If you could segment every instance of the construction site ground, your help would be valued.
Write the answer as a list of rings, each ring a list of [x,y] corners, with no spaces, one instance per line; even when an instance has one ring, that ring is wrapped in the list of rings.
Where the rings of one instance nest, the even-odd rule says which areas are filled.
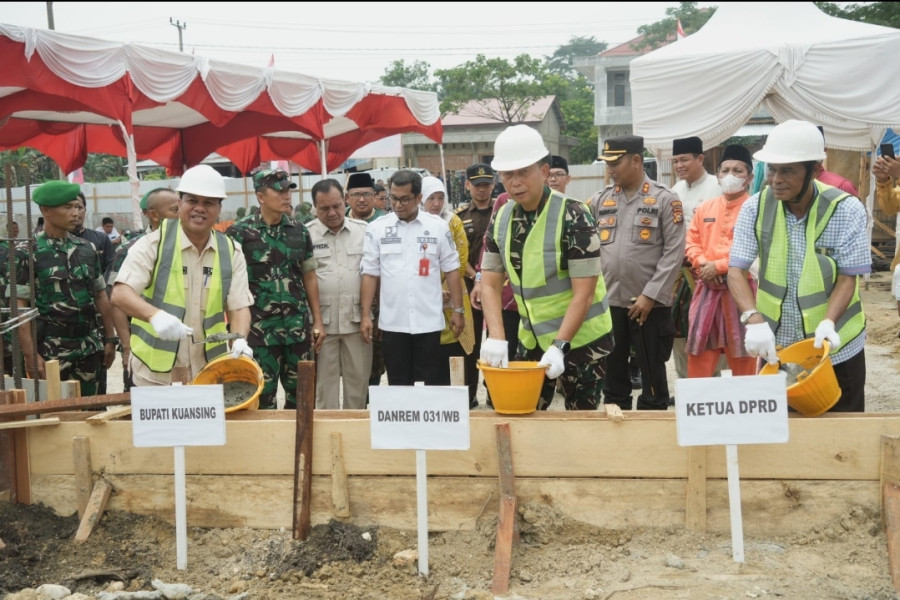
[[[0,503],[0,594],[18,600],[38,598],[29,588],[54,583],[89,598],[155,589],[153,581],[191,586],[191,598],[316,599],[431,599],[478,600],[495,598],[491,591],[498,510],[488,506],[474,529],[433,533],[429,537],[429,576],[418,574],[416,531],[360,527],[335,521],[314,526],[305,542],[294,541],[289,530],[188,528],[187,569],[176,569],[175,526],[156,518],[108,510],[85,544],[72,542],[78,523],[77,515],[59,516],[46,507]],[[513,550],[508,593],[495,597],[522,599],[593,599],[640,600],[678,598],[697,600],[760,598],[884,600],[898,597],[889,573],[887,540],[877,505],[853,507],[827,525],[764,537],[746,536],[744,563],[734,561],[730,532],[698,533],[679,527],[658,528],[628,527],[602,529],[575,521],[546,504],[532,503],[518,507],[519,542]],[[900,367],[900,318],[889,292],[889,273],[874,273],[862,297],[868,320],[866,412],[900,413],[896,381]],[[628,460],[628,456],[607,456],[604,460]],[[259,510],[266,511],[266,498],[259,498]],[[110,392],[120,391],[111,378]]]

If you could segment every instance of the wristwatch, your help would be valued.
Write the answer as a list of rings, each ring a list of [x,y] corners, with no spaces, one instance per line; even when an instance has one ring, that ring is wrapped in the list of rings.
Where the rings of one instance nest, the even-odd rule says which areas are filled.
[[[742,325],[746,325],[751,317],[756,314],[761,314],[758,310],[752,309],[743,312],[740,317],[740,322]]]
[[[465,308],[463,307],[456,307],[452,308],[452,310],[454,313],[461,314],[465,314]]]
[[[118,342],[120,341],[118,337],[106,337],[108,338],[104,338],[104,344],[109,343],[116,344],[120,343]]]
[[[558,339],[552,341],[552,345],[558,348],[564,356],[570,351],[571,347],[571,343],[569,341]]]

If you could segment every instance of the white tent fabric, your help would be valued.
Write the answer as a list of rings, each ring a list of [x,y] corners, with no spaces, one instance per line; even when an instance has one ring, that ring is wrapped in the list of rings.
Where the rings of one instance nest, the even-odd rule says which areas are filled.
[[[900,125],[900,30],[830,17],[810,2],[781,3],[720,3],[713,17],[698,32],[633,60],[630,65],[634,134],[643,136],[647,147],[659,155],[671,154],[672,139],[698,135],[709,148],[726,140],[763,107],[779,122],[797,118],[824,126],[828,148],[869,151],[879,142],[887,128]]]

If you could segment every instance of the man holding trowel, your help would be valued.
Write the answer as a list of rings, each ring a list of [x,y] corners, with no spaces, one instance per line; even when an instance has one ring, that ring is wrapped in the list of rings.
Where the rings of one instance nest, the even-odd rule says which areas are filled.
[[[178,220],[165,219],[157,230],[144,236],[135,242],[117,276],[111,298],[112,303],[131,318],[131,355],[129,365],[135,385],[168,385],[174,382],[189,383],[210,360],[229,351],[222,334],[229,332],[242,336],[233,341],[231,351],[234,356],[253,354],[246,340],[250,327],[250,306],[254,302],[248,286],[246,262],[239,246],[224,234],[211,230],[218,219],[225,190],[223,177],[207,165],[199,165],[185,171],[176,190],[179,194]],[[192,343],[192,336],[198,340],[213,337],[203,344]]]
[[[320,308],[319,289],[312,239],[306,226],[288,215],[291,211],[291,189],[298,187],[286,171],[265,169],[254,173],[253,180],[260,211],[233,224],[226,233],[239,243],[248,266],[248,276],[255,303],[250,309],[252,320],[248,341],[264,374],[265,383],[260,398],[260,408],[275,409],[279,379],[285,391],[285,408],[296,408],[297,366],[299,361],[312,360],[321,347],[326,335]]]

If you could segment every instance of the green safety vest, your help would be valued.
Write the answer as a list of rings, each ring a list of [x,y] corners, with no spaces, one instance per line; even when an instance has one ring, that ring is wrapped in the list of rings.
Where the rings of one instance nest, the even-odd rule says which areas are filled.
[[[818,325],[826,316],[828,300],[837,278],[837,266],[825,249],[815,247],[815,243],[822,234],[839,203],[851,196],[839,189],[814,181],[818,193],[808,212],[806,226],[806,246],[798,289],[797,302],[802,315],[804,339],[813,336]],[[771,197],[770,188],[766,187],[760,195],[758,214],[755,231],[760,253],[759,284],[757,294],[757,308],[769,324],[773,331],[777,330],[787,289],[788,232],[782,203]],[[859,295],[859,287],[857,281],[850,304],[834,325],[844,346],[864,331],[865,319]],[[832,354],[840,349],[832,348]]]
[[[510,256],[514,202],[510,201],[501,208],[496,217],[493,234],[498,246],[520,313],[519,339],[526,348],[533,349],[538,345],[543,349],[549,348],[556,337],[573,296],[571,281],[568,270],[562,269],[561,264],[563,255],[562,242],[565,226],[565,212],[566,202],[580,202],[551,190],[550,197],[539,214],[522,248],[522,278],[512,266]],[[591,306],[580,328],[570,343],[573,348],[582,347],[597,340],[613,330],[606,294],[605,279],[599,274]]]
[[[167,219],[159,224],[160,237],[156,261],[149,286],[143,292],[144,298],[152,305],[171,314],[180,319],[184,319],[186,302],[181,247],[181,229],[177,220]],[[213,270],[209,282],[202,338],[227,331],[224,299],[228,297],[232,276],[232,255],[234,251],[233,241],[224,234],[214,230],[215,248],[215,263],[219,266]],[[131,321],[131,348],[133,354],[155,372],[169,372],[174,366],[179,345],[179,341],[166,341],[158,338],[154,328],[147,322],[133,317]],[[208,361],[226,352],[227,346],[225,342],[205,343],[204,350]]]

